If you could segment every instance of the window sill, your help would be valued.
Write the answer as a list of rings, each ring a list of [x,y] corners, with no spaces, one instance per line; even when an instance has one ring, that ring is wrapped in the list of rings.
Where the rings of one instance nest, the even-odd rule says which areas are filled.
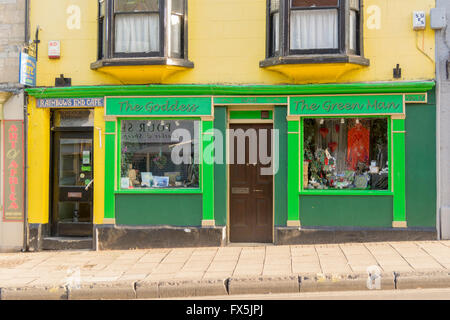
[[[138,84],[161,83],[175,73],[192,69],[194,66],[193,62],[183,59],[159,57],[152,57],[148,58],[123,58],[105,59],[99,60],[91,64],[91,69],[108,74],[126,84]]]
[[[301,195],[307,195],[322,196],[327,195],[327,196],[331,195],[342,196],[393,196],[393,192],[388,190],[339,190],[335,189],[333,190],[327,189],[329,190],[303,190],[298,193]]]
[[[260,67],[267,70],[279,72],[288,77],[297,83],[309,83],[313,81],[318,83],[333,82],[338,81],[342,76],[351,71],[361,69],[370,65],[370,61],[363,57],[353,55],[341,54],[311,54],[307,55],[296,55],[270,58],[260,61]]]
[[[115,194],[202,194],[202,190],[198,188],[173,189],[169,188],[155,188],[151,189],[132,189],[116,191],[115,190]]]

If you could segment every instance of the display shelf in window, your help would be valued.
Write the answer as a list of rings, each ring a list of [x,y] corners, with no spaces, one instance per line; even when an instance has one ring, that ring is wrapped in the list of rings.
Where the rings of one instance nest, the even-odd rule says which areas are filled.
[[[388,117],[361,117],[357,118],[345,117],[312,117],[301,119],[301,142],[300,191],[306,194],[314,194],[318,192],[324,192],[328,194],[345,194],[349,192],[353,194],[380,194],[391,195],[391,151],[390,122]]]
[[[120,119],[120,126],[118,156],[119,161],[118,168],[118,188],[121,192],[125,191],[129,192],[172,193],[201,192],[202,167],[200,163],[201,155],[201,121],[196,119],[167,119],[142,118],[138,119]]]

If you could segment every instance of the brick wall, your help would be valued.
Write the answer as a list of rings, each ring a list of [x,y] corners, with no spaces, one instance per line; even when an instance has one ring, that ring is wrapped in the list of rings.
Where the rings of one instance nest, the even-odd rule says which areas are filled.
[[[12,84],[18,82],[19,72],[19,55],[24,43],[25,13],[25,0],[0,0],[0,84]]]

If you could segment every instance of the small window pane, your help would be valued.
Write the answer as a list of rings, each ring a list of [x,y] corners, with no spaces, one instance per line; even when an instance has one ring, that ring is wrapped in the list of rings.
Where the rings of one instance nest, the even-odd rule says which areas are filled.
[[[339,0],[291,0],[291,6],[294,8],[317,7],[337,7],[339,4]]]
[[[136,53],[159,52],[159,14],[118,14],[115,18],[115,52],[120,53]]]
[[[350,11],[349,31],[349,49],[352,50],[356,51],[357,47],[357,14],[355,11],[351,10]]]
[[[278,12],[274,14],[273,13],[271,22],[272,24],[272,46],[273,54],[279,51],[279,14]]]
[[[181,16],[173,14],[171,16],[171,52],[172,56],[176,57],[180,57],[182,54],[182,36],[183,24],[183,20],[182,16]]]
[[[159,9],[159,1],[157,0],[115,0],[115,12],[128,12],[151,11],[158,11]]]
[[[279,0],[271,0],[270,3],[270,13],[272,13],[279,10]]]
[[[104,17],[105,15],[105,0],[99,0],[99,15],[100,17]]]
[[[350,9],[356,10],[359,11],[360,4],[359,0],[350,0]]]
[[[61,110],[55,111],[54,116],[54,127],[92,127],[94,124],[94,115],[93,111],[89,109],[84,109],[82,110],[78,109],[73,110]]]
[[[389,178],[388,145],[388,125],[386,119],[363,118],[343,119],[304,119],[304,159],[303,170],[304,174],[302,182],[305,189],[352,189],[387,190]]]
[[[172,12],[174,13],[183,14],[184,12],[184,4],[185,0],[172,0]]]
[[[290,48],[293,50],[324,49],[334,49],[338,48],[338,11],[335,9],[327,9],[325,10],[296,10],[291,12],[290,31]]]
[[[92,170],[84,170],[85,166],[92,168],[92,139],[60,139],[59,162],[59,186],[86,186],[92,179]],[[89,162],[83,161],[86,159],[86,155]]]
[[[199,183],[199,148],[197,139],[199,132],[200,121],[190,120],[153,120],[123,120],[121,124],[121,174],[120,185],[121,189],[143,188],[199,188]],[[183,133],[176,129],[184,129]]]

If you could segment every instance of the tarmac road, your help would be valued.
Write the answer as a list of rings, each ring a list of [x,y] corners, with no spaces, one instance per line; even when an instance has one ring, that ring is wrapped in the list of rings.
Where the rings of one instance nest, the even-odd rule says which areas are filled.
[[[383,290],[361,291],[326,292],[293,293],[291,294],[267,294],[245,295],[223,296],[198,297],[186,298],[182,298],[180,299],[197,300],[450,300],[450,288],[444,289],[422,289],[400,290]]]

